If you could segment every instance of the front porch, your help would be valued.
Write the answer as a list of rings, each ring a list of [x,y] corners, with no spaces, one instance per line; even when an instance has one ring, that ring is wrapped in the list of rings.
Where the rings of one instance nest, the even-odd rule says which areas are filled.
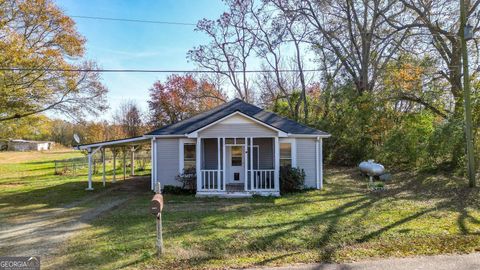
[[[197,196],[241,197],[249,197],[253,195],[274,196],[279,196],[279,183],[280,149],[278,137],[259,137],[201,138],[196,138],[195,145],[196,149],[195,153],[197,182]]]

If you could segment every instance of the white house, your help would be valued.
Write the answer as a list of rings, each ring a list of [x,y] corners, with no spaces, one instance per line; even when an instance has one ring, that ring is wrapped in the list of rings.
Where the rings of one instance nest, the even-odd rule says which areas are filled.
[[[180,122],[157,129],[140,137],[82,145],[77,148],[89,150],[89,160],[95,152],[106,147],[131,146],[150,141],[152,149],[151,154],[152,162],[151,185],[152,191],[160,181],[161,185],[182,185],[174,178],[188,167],[195,167],[197,177],[197,196],[250,196],[254,194],[279,196],[279,174],[280,166],[289,165],[303,169],[306,173],[305,186],[321,189],[323,184],[322,139],[330,137],[328,133],[314,129],[262,109],[239,99],[236,99],[205,112]],[[91,173],[89,173],[89,189],[91,189]]]

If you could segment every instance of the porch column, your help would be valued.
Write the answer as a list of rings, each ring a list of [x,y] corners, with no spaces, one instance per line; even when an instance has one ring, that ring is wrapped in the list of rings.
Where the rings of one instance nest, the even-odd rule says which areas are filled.
[[[248,149],[248,137],[246,137],[244,138],[245,142],[245,145],[242,150],[244,154],[243,156],[244,158],[244,165],[243,163],[244,169],[243,175],[244,181],[243,180],[244,187],[244,191],[248,190],[248,184],[247,186],[248,176],[248,154],[250,151],[250,149]]]
[[[223,188],[220,185],[221,181],[221,162],[220,157],[221,159],[220,150],[221,144],[221,140],[218,136],[217,141],[217,189],[220,190]]]
[[[226,141],[224,136],[222,139],[222,158],[223,180],[223,191],[227,190],[226,189],[226,147],[225,143]]]
[[[197,192],[201,190],[202,184],[203,180],[202,182],[201,163],[201,138],[199,137],[197,137],[196,142],[196,167],[197,185]]]
[[[275,190],[278,191],[280,190],[279,183],[279,177],[280,159],[279,140],[278,136],[274,138],[274,157],[275,165],[274,178],[274,182]]]
[[[92,149],[90,148],[88,148],[88,156],[87,154],[88,160],[88,188],[87,186],[86,190],[93,190],[92,183]]]
[[[250,182],[251,184],[250,189],[254,189],[254,185],[253,183],[254,179],[253,162],[253,143],[253,137],[250,137],[250,147],[249,151],[250,155]]]

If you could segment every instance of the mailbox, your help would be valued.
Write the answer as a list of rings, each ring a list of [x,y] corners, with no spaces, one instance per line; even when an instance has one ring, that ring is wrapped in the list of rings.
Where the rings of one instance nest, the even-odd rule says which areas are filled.
[[[160,194],[155,194],[151,201],[150,212],[154,215],[156,215],[160,213],[163,209],[163,196]]]

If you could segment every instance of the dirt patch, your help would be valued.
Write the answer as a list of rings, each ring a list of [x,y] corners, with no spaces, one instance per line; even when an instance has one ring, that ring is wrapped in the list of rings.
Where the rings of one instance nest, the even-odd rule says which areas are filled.
[[[40,213],[34,212],[30,215],[23,215],[19,219],[13,218],[0,225],[0,253],[4,256],[41,256],[43,262],[48,262],[52,254],[56,251],[59,246],[69,238],[79,233],[86,227],[91,226],[89,223],[99,216],[111,210],[124,204],[139,192],[143,192],[146,190],[138,187],[143,187],[145,180],[141,178],[133,179],[126,181],[115,187],[84,199],[49,211]],[[91,204],[95,200],[99,200],[99,204]]]

